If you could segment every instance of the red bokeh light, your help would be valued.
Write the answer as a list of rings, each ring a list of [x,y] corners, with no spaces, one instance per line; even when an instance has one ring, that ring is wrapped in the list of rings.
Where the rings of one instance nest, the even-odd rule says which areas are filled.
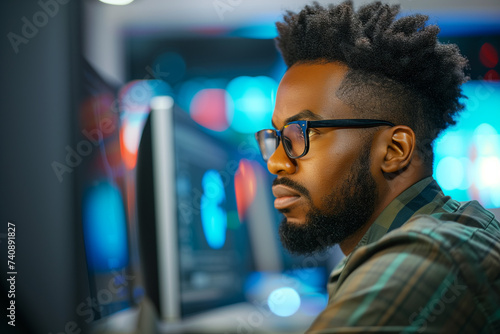
[[[492,69],[487,72],[484,77],[484,80],[489,81],[500,81],[500,76],[498,72]]]
[[[191,118],[201,125],[209,129],[216,131],[225,131],[229,126],[226,115],[226,91],[223,89],[203,89],[196,94],[191,102],[190,111]]]
[[[480,51],[479,55],[481,63],[485,66],[489,68],[494,68],[498,63],[498,53],[494,46],[489,43],[484,43],[481,48]]]
[[[124,163],[126,167],[130,170],[134,169],[137,161],[137,150],[130,150],[126,143],[126,139],[125,137],[126,135],[125,130],[127,125],[125,123],[124,125],[120,130],[119,136],[120,138],[120,149],[122,158]]]
[[[243,158],[239,163],[239,167],[234,177],[235,179],[235,192],[237,204],[237,209],[240,222],[243,221],[247,211],[253,202],[255,198],[257,190],[257,181],[254,169],[251,162]]]

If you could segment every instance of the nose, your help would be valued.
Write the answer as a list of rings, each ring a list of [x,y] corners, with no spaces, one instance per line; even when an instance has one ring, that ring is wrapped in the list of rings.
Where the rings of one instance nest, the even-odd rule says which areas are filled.
[[[277,175],[284,174],[291,174],[295,173],[296,169],[296,165],[294,160],[290,159],[287,155],[281,142],[275,151],[269,158],[267,162],[267,167],[270,173]]]

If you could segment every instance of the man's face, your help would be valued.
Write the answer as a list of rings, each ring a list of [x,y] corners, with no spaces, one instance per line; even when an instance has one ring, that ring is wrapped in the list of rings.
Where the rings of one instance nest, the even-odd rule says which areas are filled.
[[[310,150],[304,157],[293,160],[287,156],[281,144],[268,161],[268,169],[277,176],[273,186],[273,192],[276,196],[275,207],[286,216],[280,227],[280,237],[285,247],[291,252],[308,254],[341,242],[365,225],[373,213],[377,194],[377,187],[370,171],[370,155],[371,141],[370,130],[355,128],[319,128],[310,130]],[[291,120],[307,120],[361,118],[352,111],[350,107],[337,98],[335,92],[339,87],[348,68],[338,64],[328,64],[305,64],[295,65],[288,70],[282,80],[278,89],[276,104],[272,120],[275,127],[280,129]]]

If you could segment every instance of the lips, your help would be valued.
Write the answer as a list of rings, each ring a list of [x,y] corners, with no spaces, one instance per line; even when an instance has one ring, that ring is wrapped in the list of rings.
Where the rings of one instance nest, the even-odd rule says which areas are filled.
[[[277,210],[288,208],[295,204],[301,199],[301,195],[296,191],[286,186],[282,185],[275,185],[272,189],[273,194],[276,198],[274,202],[274,205]]]

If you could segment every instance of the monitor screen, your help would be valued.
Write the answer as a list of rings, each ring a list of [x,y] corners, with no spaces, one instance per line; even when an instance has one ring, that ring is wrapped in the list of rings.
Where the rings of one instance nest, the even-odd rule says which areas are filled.
[[[129,307],[133,305],[132,291],[134,283],[134,276],[131,269],[129,227],[125,191],[124,166],[121,158],[119,137],[120,125],[119,115],[116,106],[116,89],[105,81],[88,63],[84,63],[83,98],[80,108],[79,119],[81,130],[77,144],[73,147],[67,146],[67,162],[78,170],[82,225],[90,291],[90,297],[77,306],[76,312],[88,323]]]
[[[500,207],[500,150],[500,116],[498,112],[500,104],[500,83],[492,81],[472,81],[463,85],[463,94],[467,97],[464,101],[466,108],[457,120],[457,124],[451,127],[441,134],[435,143],[434,174],[435,178],[446,194],[459,201],[478,200],[485,208],[494,209]]]
[[[170,320],[217,307],[244,300],[243,289],[247,277],[253,268],[250,241],[244,216],[239,214],[236,194],[238,190],[237,175],[244,161],[234,146],[212,135],[191,119],[188,114],[177,108],[171,109],[161,109],[153,110],[143,129],[137,166],[137,194],[139,227],[147,293],[156,305],[162,318]]]
[[[180,299],[183,314],[191,313],[230,302],[243,300],[243,287],[246,277],[251,269],[251,250],[245,221],[239,219],[235,191],[235,176],[242,158],[229,143],[218,140],[204,132],[188,116],[185,112],[176,112],[174,116],[174,139],[176,186],[180,286],[181,292]]]

